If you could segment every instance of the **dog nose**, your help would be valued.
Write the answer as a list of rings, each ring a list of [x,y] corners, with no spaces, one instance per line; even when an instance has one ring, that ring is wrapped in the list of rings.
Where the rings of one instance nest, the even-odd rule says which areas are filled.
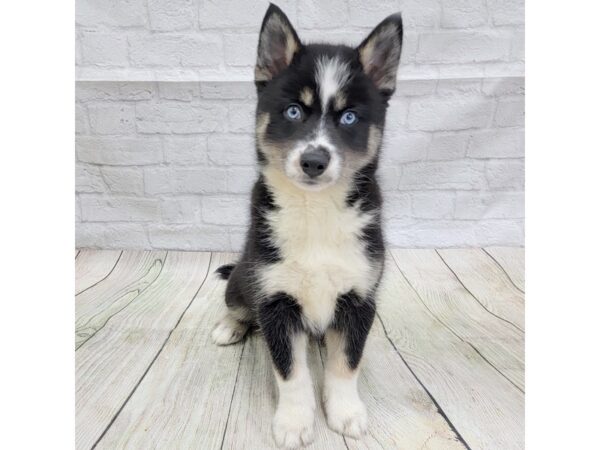
[[[300,164],[304,173],[306,173],[309,177],[314,178],[322,174],[326,169],[330,160],[330,154],[324,147],[317,147],[303,153],[300,160]]]

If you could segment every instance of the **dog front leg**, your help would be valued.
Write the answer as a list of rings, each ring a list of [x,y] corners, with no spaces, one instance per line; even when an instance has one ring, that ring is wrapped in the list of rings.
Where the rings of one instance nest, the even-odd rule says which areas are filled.
[[[315,401],[313,387],[307,363],[307,336],[303,329],[301,318],[301,308],[293,298],[285,294],[276,294],[260,305],[258,319],[273,361],[275,376],[278,385],[279,395],[278,403],[272,426],[275,440],[278,445],[287,448],[296,448],[310,443],[313,439]]]
[[[332,327],[326,333],[325,338],[327,350],[327,360],[325,370],[324,395],[324,401],[329,427],[339,433],[354,438],[360,438],[367,431],[367,411],[358,393],[357,384],[360,362],[368,334],[372,325],[375,313],[375,304],[372,298],[363,298],[353,292],[340,296],[337,302],[334,322]]]

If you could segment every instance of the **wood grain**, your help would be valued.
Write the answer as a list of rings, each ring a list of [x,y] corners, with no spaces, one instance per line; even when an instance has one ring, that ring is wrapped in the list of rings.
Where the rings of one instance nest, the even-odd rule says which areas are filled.
[[[440,413],[432,400],[389,341],[386,336],[380,320],[376,318],[366,345],[359,386],[359,390],[370,414],[368,435],[361,441],[346,439],[349,449],[359,449],[384,448],[446,450],[465,448],[446,420]]]
[[[492,314],[474,297],[469,293],[434,250],[392,250],[392,254],[398,267],[415,290],[423,303],[437,319],[457,337],[470,345],[498,371],[519,389],[524,391],[524,333],[513,324]],[[504,371],[502,369],[518,369]]]
[[[76,296],[76,332],[75,340],[77,349],[107,323],[112,316],[127,306],[149,286],[159,275],[162,270],[167,253],[163,251],[159,252],[137,251],[124,251],[113,271],[108,277],[89,289],[82,292]]]
[[[516,287],[498,264],[494,261],[482,249],[438,249],[438,253],[468,291],[482,303],[491,312],[515,324],[523,331],[525,325],[524,294]]]
[[[312,341],[309,350],[309,364],[315,387],[317,406],[315,425],[315,440],[307,449],[334,449],[343,448],[360,449],[383,448],[417,449],[421,448],[447,450],[464,448],[426,393],[399,357],[394,348],[387,339],[380,323],[375,322],[366,347],[359,384],[359,390],[369,412],[369,433],[361,440],[343,438],[328,428],[321,401],[321,396],[324,372],[320,349]],[[260,335],[253,335],[247,342],[241,361],[238,380],[232,402],[229,422],[223,443],[224,449],[270,449],[275,447],[271,431],[271,421],[276,407],[277,391],[269,355],[264,341]]]
[[[484,249],[503,269],[517,288],[524,292],[525,292],[525,252],[524,248],[516,247],[488,247]]]
[[[211,342],[210,333],[215,323],[224,310],[224,290],[226,283],[212,274],[216,268],[233,260],[233,254],[213,254],[208,277],[151,368],[98,446],[99,449],[152,448],[211,449],[220,447],[228,418],[230,400],[235,386],[242,349],[242,344],[219,348]]]
[[[344,437],[328,429],[321,400],[324,372],[320,351],[315,341],[311,342],[308,356],[317,402],[315,425],[315,441],[306,449],[359,449],[386,448],[416,449],[421,448],[445,450],[464,448],[430,399],[411,374],[383,334],[381,325],[377,322],[374,326],[374,334],[369,341],[359,383],[359,390],[369,412],[369,432],[360,440]],[[232,402],[229,422],[223,443],[223,449],[276,449],[272,436],[271,423],[277,400],[277,389],[272,371],[270,357],[261,336],[253,335],[246,343],[240,366],[238,380]],[[323,348],[323,359],[326,352]]]
[[[272,436],[271,423],[275,411],[277,399],[277,388],[273,373],[271,360],[263,337],[254,333],[246,342],[240,365],[237,385],[231,403],[231,409],[229,421],[223,442],[223,449],[277,449]],[[308,360],[315,385],[315,394],[317,401],[317,407],[315,425],[315,440],[307,449],[325,448],[330,449],[346,449],[342,437],[332,431],[327,427],[318,394],[322,381],[321,377],[315,378],[315,367],[322,367],[319,351],[315,343],[311,342],[308,354]]]
[[[78,449],[187,448],[267,449],[275,448],[271,433],[271,422],[278,393],[264,339],[256,333],[240,344],[220,348],[211,343],[210,332],[217,318],[224,312],[223,294],[226,283],[209,272],[237,258],[234,254],[163,252],[125,252],[110,271],[108,254],[83,249],[76,259],[77,275],[87,286],[75,300],[81,347],[76,351],[76,445]],[[382,283],[377,317],[368,340],[359,381],[359,390],[369,412],[369,432],[362,441],[344,438],[328,429],[320,398],[326,349],[311,340],[308,358],[318,403],[314,443],[307,449],[465,449],[522,449],[524,444],[523,345],[522,319],[523,295],[518,288],[518,260],[523,250],[481,250],[392,251]],[[508,269],[491,259],[494,251],[502,265],[513,265]]]
[[[112,317],[111,321],[88,340],[76,353],[76,448],[89,449],[99,439],[139,384],[165,345],[169,337],[206,278],[211,254],[198,253],[170,252],[157,279],[125,308]],[[162,252],[146,255],[138,252],[138,258],[147,261],[158,261],[165,257]],[[152,394],[147,400],[152,401]]]
[[[381,287],[378,311],[388,336],[416,376],[431,394],[471,449],[522,449],[524,445],[524,394],[482,358],[466,340],[459,338],[451,328],[454,324],[444,325],[437,315],[448,321],[457,316],[444,311],[441,305],[432,305],[432,309],[428,309],[395,265],[390,259]],[[444,282],[444,277],[426,277],[430,285],[427,292],[433,292],[439,281],[447,289],[448,283]],[[522,368],[513,374],[513,378],[522,378]],[[398,256],[407,264],[411,264],[401,251]],[[465,325],[458,325],[457,331],[465,331]],[[452,303],[448,296],[438,299],[448,301]],[[399,402],[399,407],[404,407],[405,402]],[[486,340],[493,340],[494,336],[488,336]],[[477,314],[472,317],[478,318],[484,314]],[[421,265],[417,264],[418,269],[423,272]],[[463,309],[456,314],[465,314]],[[466,314],[475,314],[468,310]],[[434,303],[432,298],[427,303]]]
[[[75,292],[78,294],[103,280],[111,271],[115,266],[121,254],[121,251],[107,250],[84,250],[79,251],[76,258],[75,267],[76,274],[75,283]]]

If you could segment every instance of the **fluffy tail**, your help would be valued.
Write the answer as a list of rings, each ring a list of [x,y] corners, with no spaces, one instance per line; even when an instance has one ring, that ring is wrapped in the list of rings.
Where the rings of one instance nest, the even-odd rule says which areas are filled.
[[[231,273],[235,267],[235,264],[227,264],[222,266],[221,266],[215,271],[221,279],[226,280],[230,277]]]

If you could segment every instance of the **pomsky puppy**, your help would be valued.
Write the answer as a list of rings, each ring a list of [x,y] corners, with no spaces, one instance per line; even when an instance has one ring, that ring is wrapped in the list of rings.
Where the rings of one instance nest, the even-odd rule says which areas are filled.
[[[228,280],[225,299],[228,312],[211,333],[215,344],[226,345],[240,341],[252,325],[262,331],[272,359],[279,392],[278,404],[272,425],[275,441],[280,446],[295,448],[312,442],[315,405],[313,386],[307,365],[307,343],[309,335],[324,337],[327,348],[323,400],[329,426],[335,431],[357,439],[367,431],[367,411],[357,392],[358,370],[366,339],[374,319],[376,307],[375,296],[384,266],[384,245],[381,227],[381,196],[376,177],[388,100],[394,91],[402,43],[402,22],[399,14],[390,16],[380,23],[356,49],[341,45],[303,44],[285,14],[276,5],[269,5],[260,30],[255,76],[258,98],[256,114],[256,148],[260,174],[253,188],[251,204],[251,223],[242,257],[237,264],[218,268],[221,277]]]

